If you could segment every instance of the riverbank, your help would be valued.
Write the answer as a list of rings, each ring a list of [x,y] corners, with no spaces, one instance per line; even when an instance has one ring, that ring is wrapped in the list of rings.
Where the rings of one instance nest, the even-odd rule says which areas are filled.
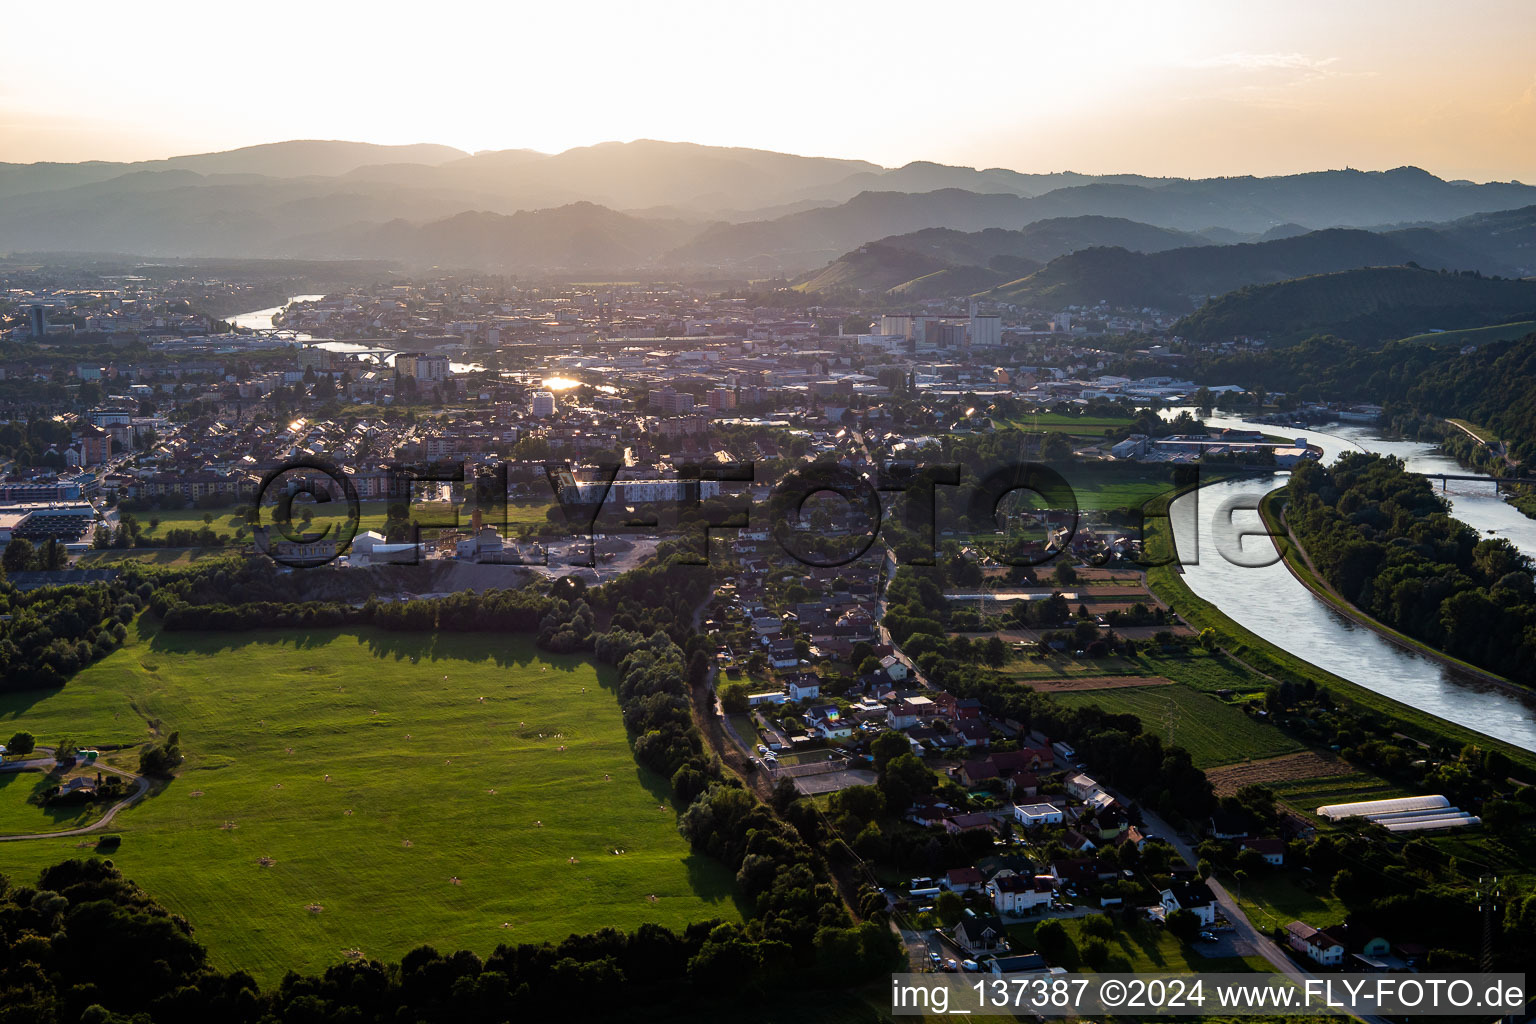
[[[1507,678],[1450,655],[1376,620],[1344,598],[1321,575],[1299,541],[1291,531],[1285,518],[1283,489],[1276,489],[1264,497],[1260,510],[1265,526],[1273,536],[1285,538],[1285,546],[1277,545],[1283,563],[1295,578],[1315,596],[1358,625],[1371,630],[1390,642],[1440,664],[1453,671],[1508,690],[1513,693],[1528,694],[1529,689]]]
[[[1171,520],[1160,518],[1149,521],[1146,533],[1146,555],[1155,560],[1167,559],[1167,564],[1154,566],[1147,571],[1149,589],[1195,631],[1212,627],[1219,636],[1222,649],[1272,680],[1326,687],[1337,699],[1386,718],[1398,732],[1420,742],[1458,747],[1468,744],[1501,751],[1519,768],[1519,778],[1536,781],[1536,752],[1449,721],[1327,671],[1266,640],[1227,616],[1219,607],[1195,594],[1185,581],[1175,552]]]

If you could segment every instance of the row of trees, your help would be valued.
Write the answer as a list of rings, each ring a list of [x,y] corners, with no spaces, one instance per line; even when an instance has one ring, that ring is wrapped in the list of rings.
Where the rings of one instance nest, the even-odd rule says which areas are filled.
[[[42,588],[25,592],[0,584],[0,649],[0,690],[15,690],[62,685],[74,673],[118,648],[127,636],[127,626],[144,602],[129,580],[121,579],[109,583]]]

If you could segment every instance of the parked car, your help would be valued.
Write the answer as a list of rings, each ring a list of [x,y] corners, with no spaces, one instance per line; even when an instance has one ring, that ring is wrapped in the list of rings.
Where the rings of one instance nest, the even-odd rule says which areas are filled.
[[[961,962],[962,971],[969,973],[978,973],[981,969],[977,961],[970,959],[966,959]]]
[[[1199,941],[1207,943],[1213,943],[1218,941],[1218,938],[1212,933],[1208,931],[1201,931],[1199,934]]]
[[[766,754],[769,752],[767,746],[759,743],[756,747],[757,752],[760,754]]]

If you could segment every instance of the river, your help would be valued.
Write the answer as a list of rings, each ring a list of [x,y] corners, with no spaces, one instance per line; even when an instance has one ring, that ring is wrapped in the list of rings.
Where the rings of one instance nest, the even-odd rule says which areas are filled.
[[[281,305],[224,318],[235,327],[262,330],[273,328],[273,318],[291,303],[321,300],[325,295],[292,295]],[[296,342],[342,354],[378,353],[380,346],[328,339],[314,340],[311,335],[296,332],[295,337]],[[450,361],[450,369],[456,373],[480,372],[485,368],[481,364]],[[394,352],[383,357],[383,364],[393,364]]]
[[[1230,531],[1218,538],[1217,527],[1224,503],[1239,496],[1254,498],[1285,483],[1285,473],[1213,483],[1175,501],[1172,507],[1174,534],[1186,582],[1194,593],[1221,608],[1230,618],[1290,653],[1340,677],[1451,722],[1529,750],[1536,750],[1536,696],[1510,690],[1453,670],[1391,642],[1347,618],[1310,592],[1280,563],[1272,541],[1263,536],[1249,536],[1236,559],[1225,557],[1217,546],[1224,538],[1232,555]],[[1349,450],[1364,450],[1402,457],[1411,471],[1472,473],[1428,444],[1382,438],[1373,427],[1346,425],[1323,430],[1283,428],[1215,415],[1205,420],[1209,426],[1259,430],[1304,438],[1323,449],[1326,462]],[[1496,496],[1492,482],[1459,481],[1446,490],[1454,515],[1483,533],[1504,536],[1525,553],[1536,558],[1536,524]],[[1257,512],[1235,512],[1231,520],[1239,529],[1262,532]]]

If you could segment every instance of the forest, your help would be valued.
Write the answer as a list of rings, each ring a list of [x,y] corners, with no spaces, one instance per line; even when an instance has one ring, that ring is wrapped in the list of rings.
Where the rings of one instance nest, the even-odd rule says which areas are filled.
[[[1285,521],[1320,575],[1347,601],[1384,624],[1445,653],[1528,685],[1536,672],[1536,598],[1532,563],[1504,538],[1481,538],[1475,530],[1450,516],[1448,503],[1434,492],[1428,479],[1406,471],[1400,459],[1356,453],[1345,455],[1330,467],[1308,462],[1296,468],[1286,489]]]

